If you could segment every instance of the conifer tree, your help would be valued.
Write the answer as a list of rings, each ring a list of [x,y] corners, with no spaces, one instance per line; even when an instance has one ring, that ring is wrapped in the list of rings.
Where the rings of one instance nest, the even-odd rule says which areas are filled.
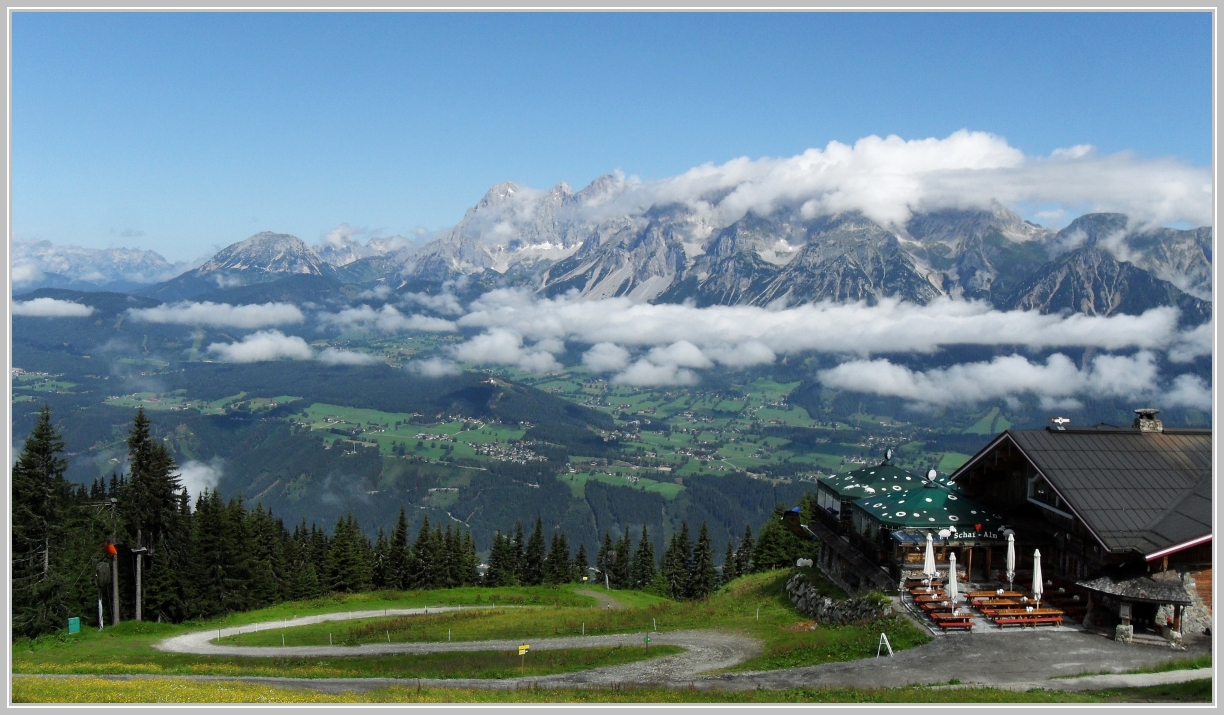
[[[572,580],[572,566],[569,554],[569,546],[564,532],[557,528],[553,534],[545,566],[546,576],[546,582],[551,585],[566,583]]]
[[[703,599],[709,596],[715,589],[717,585],[717,574],[713,561],[713,550],[708,531],[707,525],[704,521],[700,527],[698,537],[693,554],[693,567],[688,584],[687,599]]]
[[[686,522],[682,522],[681,530],[673,536],[664,557],[663,572],[668,584],[669,595],[673,598],[679,600],[686,598],[688,591],[688,581],[692,566],[692,557],[691,540]]]
[[[725,584],[729,583],[739,576],[736,570],[736,558],[732,538],[728,538],[721,577],[721,582]]]
[[[525,552],[525,539],[521,520],[516,523],[515,532],[510,544],[511,567],[517,583],[522,583],[523,575]]]
[[[634,555],[632,573],[632,587],[641,590],[647,589],[654,579],[656,570],[654,549],[648,533],[647,526],[643,524],[641,536],[637,549]]]
[[[586,549],[584,543],[580,543],[576,554],[573,561],[573,573],[572,580],[579,583],[584,583],[584,579],[589,577],[589,562]]]
[[[471,535],[470,530],[465,530],[463,538],[463,585],[474,586],[479,584],[480,580],[480,576],[478,567],[479,561],[476,552],[475,540]]]
[[[276,519],[270,511],[265,511],[261,503],[257,503],[254,511],[249,518],[253,554],[252,567],[252,598],[260,607],[276,603],[283,599],[286,580],[286,542],[283,523]]]
[[[490,554],[489,564],[485,575],[484,584],[490,586],[509,586],[517,584],[517,577],[514,570],[512,540],[497,531],[494,536]]]
[[[38,420],[12,470],[12,628],[14,635],[33,636],[58,629],[68,615],[66,567],[60,548],[65,544],[66,506],[69,489],[63,477],[68,462],[61,456],[65,445],[51,422],[49,406],[40,408]]]
[[[352,515],[348,514],[339,518],[330,541],[327,560],[328,564],[329,590],[348,593],[359,592],[367,589],[370,581],[368,566],[364,557],[364,538],[356,521]]]
[[[597,569],[599,582],[607,586],[612,586],[611,576],[612,562],[615,557],[615,546],[611,539],[609,532],[605,531],[605,536],[597,555],[595,568]]]
[[[804,541],[783,526],[782,518],[786,511],[785,505],[777,505],[770,520],[763,526],[753,551],[754,572],[793,566],[797,559],[807,556],[811,550],[811,542]]]
[[[431,586],[436,567],[432,533],[430,527],[428,515],[425,515],[421,526],[412,547],[412,571],[410,581],[410,588],[417,589],[427,589]]]
[[[624,533],[616,543],[613,553],[611,567],[611,581],[616,588],[628,588],[631,584],[633,568],[633,563],[629,527],[626,525]]]
[[[388,565],[386,571],[387,587],[402,590],[409,588],[410,580],[410,573],[409,569],[410,553],[408,542],[408,529],[405,508],[401,505],[396,525],[391,534],[388,547]]]
[[[177,514],[177,493],[181,488],[177,475],[172,474],[176,466],[165,445],[151,437],[151,425],[142,408],[139,407],[127,440],[129,479],[119,501],[127,527],[128,536],[139,551],[141,578],[136,607],[137,620],[143,620],[143,606],[147,596],[150,603],[157,604],[173,598],[173,594],[166,592],[166,585],[173,582],[153,572],[145,579],[144,566],[151,566],[150,559],[158,550],[166,551],[163,557],[178,551],[173,544],[164,543],[167,535],[174,532],[173,523]],[[162,557],[159,561],[162,576],[178,570],[179,566]],[[150,590],[145,591],[146,582]]]
[[[521,578],[521,582],[525,585],[541,585],[544,580],[544,560],[545,556],[541,517],[537,516],[535,526],[525,548]]]
[[[753,555],[754,539],[750,525],[745,528],[744,535],[736,552],[736,563],[735,570],[738,575],[745,575],[753,573]]]
[[[373,559],[371,565],[371,574],[372,584],[375,589],[383,589],[388,588],[389,556],[388,540],[383,528],[379,527],[373,551]]]

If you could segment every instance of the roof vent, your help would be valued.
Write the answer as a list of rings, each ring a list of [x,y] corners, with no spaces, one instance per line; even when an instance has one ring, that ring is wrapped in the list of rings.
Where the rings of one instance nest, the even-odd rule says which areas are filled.
[[[1137,415],[1131,427],[1137,428],[1142,432],[1154,432],[1159,433],[1163,432],[1163,425],[1160,419],[1156,416],[1160,410],[1155,408],[1143,408],[1133,410]]]
[[[1070,418],[1062,416],[1050,417],[1050,423],[1047,428],[1052,431],[1065,431],[1065,426],[1071,422]]]

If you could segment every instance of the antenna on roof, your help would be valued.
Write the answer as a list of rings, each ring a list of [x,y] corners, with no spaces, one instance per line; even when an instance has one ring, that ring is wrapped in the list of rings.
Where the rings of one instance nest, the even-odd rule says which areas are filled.
[[[924,486],[929,487],[933,487],[936,485],[937,473],[936,469],[932,469],[927,472],[926,478],[926,482]]]
[[[1069,424],[1072,421],[1066,417],[1059,416],[1057,417],[1052,417],[1050,420],[1053,429],[1059,431],[1065,431],[1065,425]]]
[[[887,447],[885,454],[885,463],[889,463],[893,455],[893,451],[892,447]]]

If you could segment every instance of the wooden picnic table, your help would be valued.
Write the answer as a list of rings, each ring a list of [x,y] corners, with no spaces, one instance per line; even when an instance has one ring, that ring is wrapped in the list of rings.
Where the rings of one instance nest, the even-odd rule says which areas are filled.
[[[929,614],[940,612],[950,612],[956,607],[951,602],[946,600],[944,601],[935,601],[919,604],[919,607],[925,612]]]
[[[914,600],[917,602],[935,600],[946,600],[947,596],[946,592],[938,591],[937,592],[918,594],[914,595]]]
[[[945,632],[952,628],[958,628],[968,630],[972,630],[973,626],[973,616],[968,613],[957,613],[957,614],[938,612],[928,614]]]
[[[1004,591],[1000,594],[997,590],[975,590],[969,591],[965,594],[970,598],[989,597],[997,597],[1018,598],[1027,595],[1026,593],[1017,591]]]
[[[1056,608],[1034,608],[1033,612],[1026,609],[1000,609],[994,613],[994,622],[1001,628],[1007,625],[1036,626],[1041,624],[1062,625],[1064,612]]]
[[[991,599],[974,599],[971,601],[972,605],[981,608],[1003,608],[1011,606],[1020,606],[1024,605],[1018,599],[1010,598],[993,598]]]

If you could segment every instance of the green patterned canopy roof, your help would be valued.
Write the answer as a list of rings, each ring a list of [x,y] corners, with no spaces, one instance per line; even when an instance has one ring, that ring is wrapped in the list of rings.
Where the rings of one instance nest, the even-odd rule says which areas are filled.
[[[818,483],[834,493],[843,500],[852,500],[869,497],[880,497],[887,493],[901,493],[924,486],[925,479],[889,464],[884,463],[834,475],[818,478]],[[938,484],[949,485],[946,475],[935,479]]]
[[[978,534],[985,538],[998,538],[1003,528],[1003,517],[991,511],[960,493],[940,485],[886,494],[874,498],[870,497],[854,501],[853,508],[861,510],[873,520],[890,529],[913,528],[939,529],[947,528],[959,534]]]

